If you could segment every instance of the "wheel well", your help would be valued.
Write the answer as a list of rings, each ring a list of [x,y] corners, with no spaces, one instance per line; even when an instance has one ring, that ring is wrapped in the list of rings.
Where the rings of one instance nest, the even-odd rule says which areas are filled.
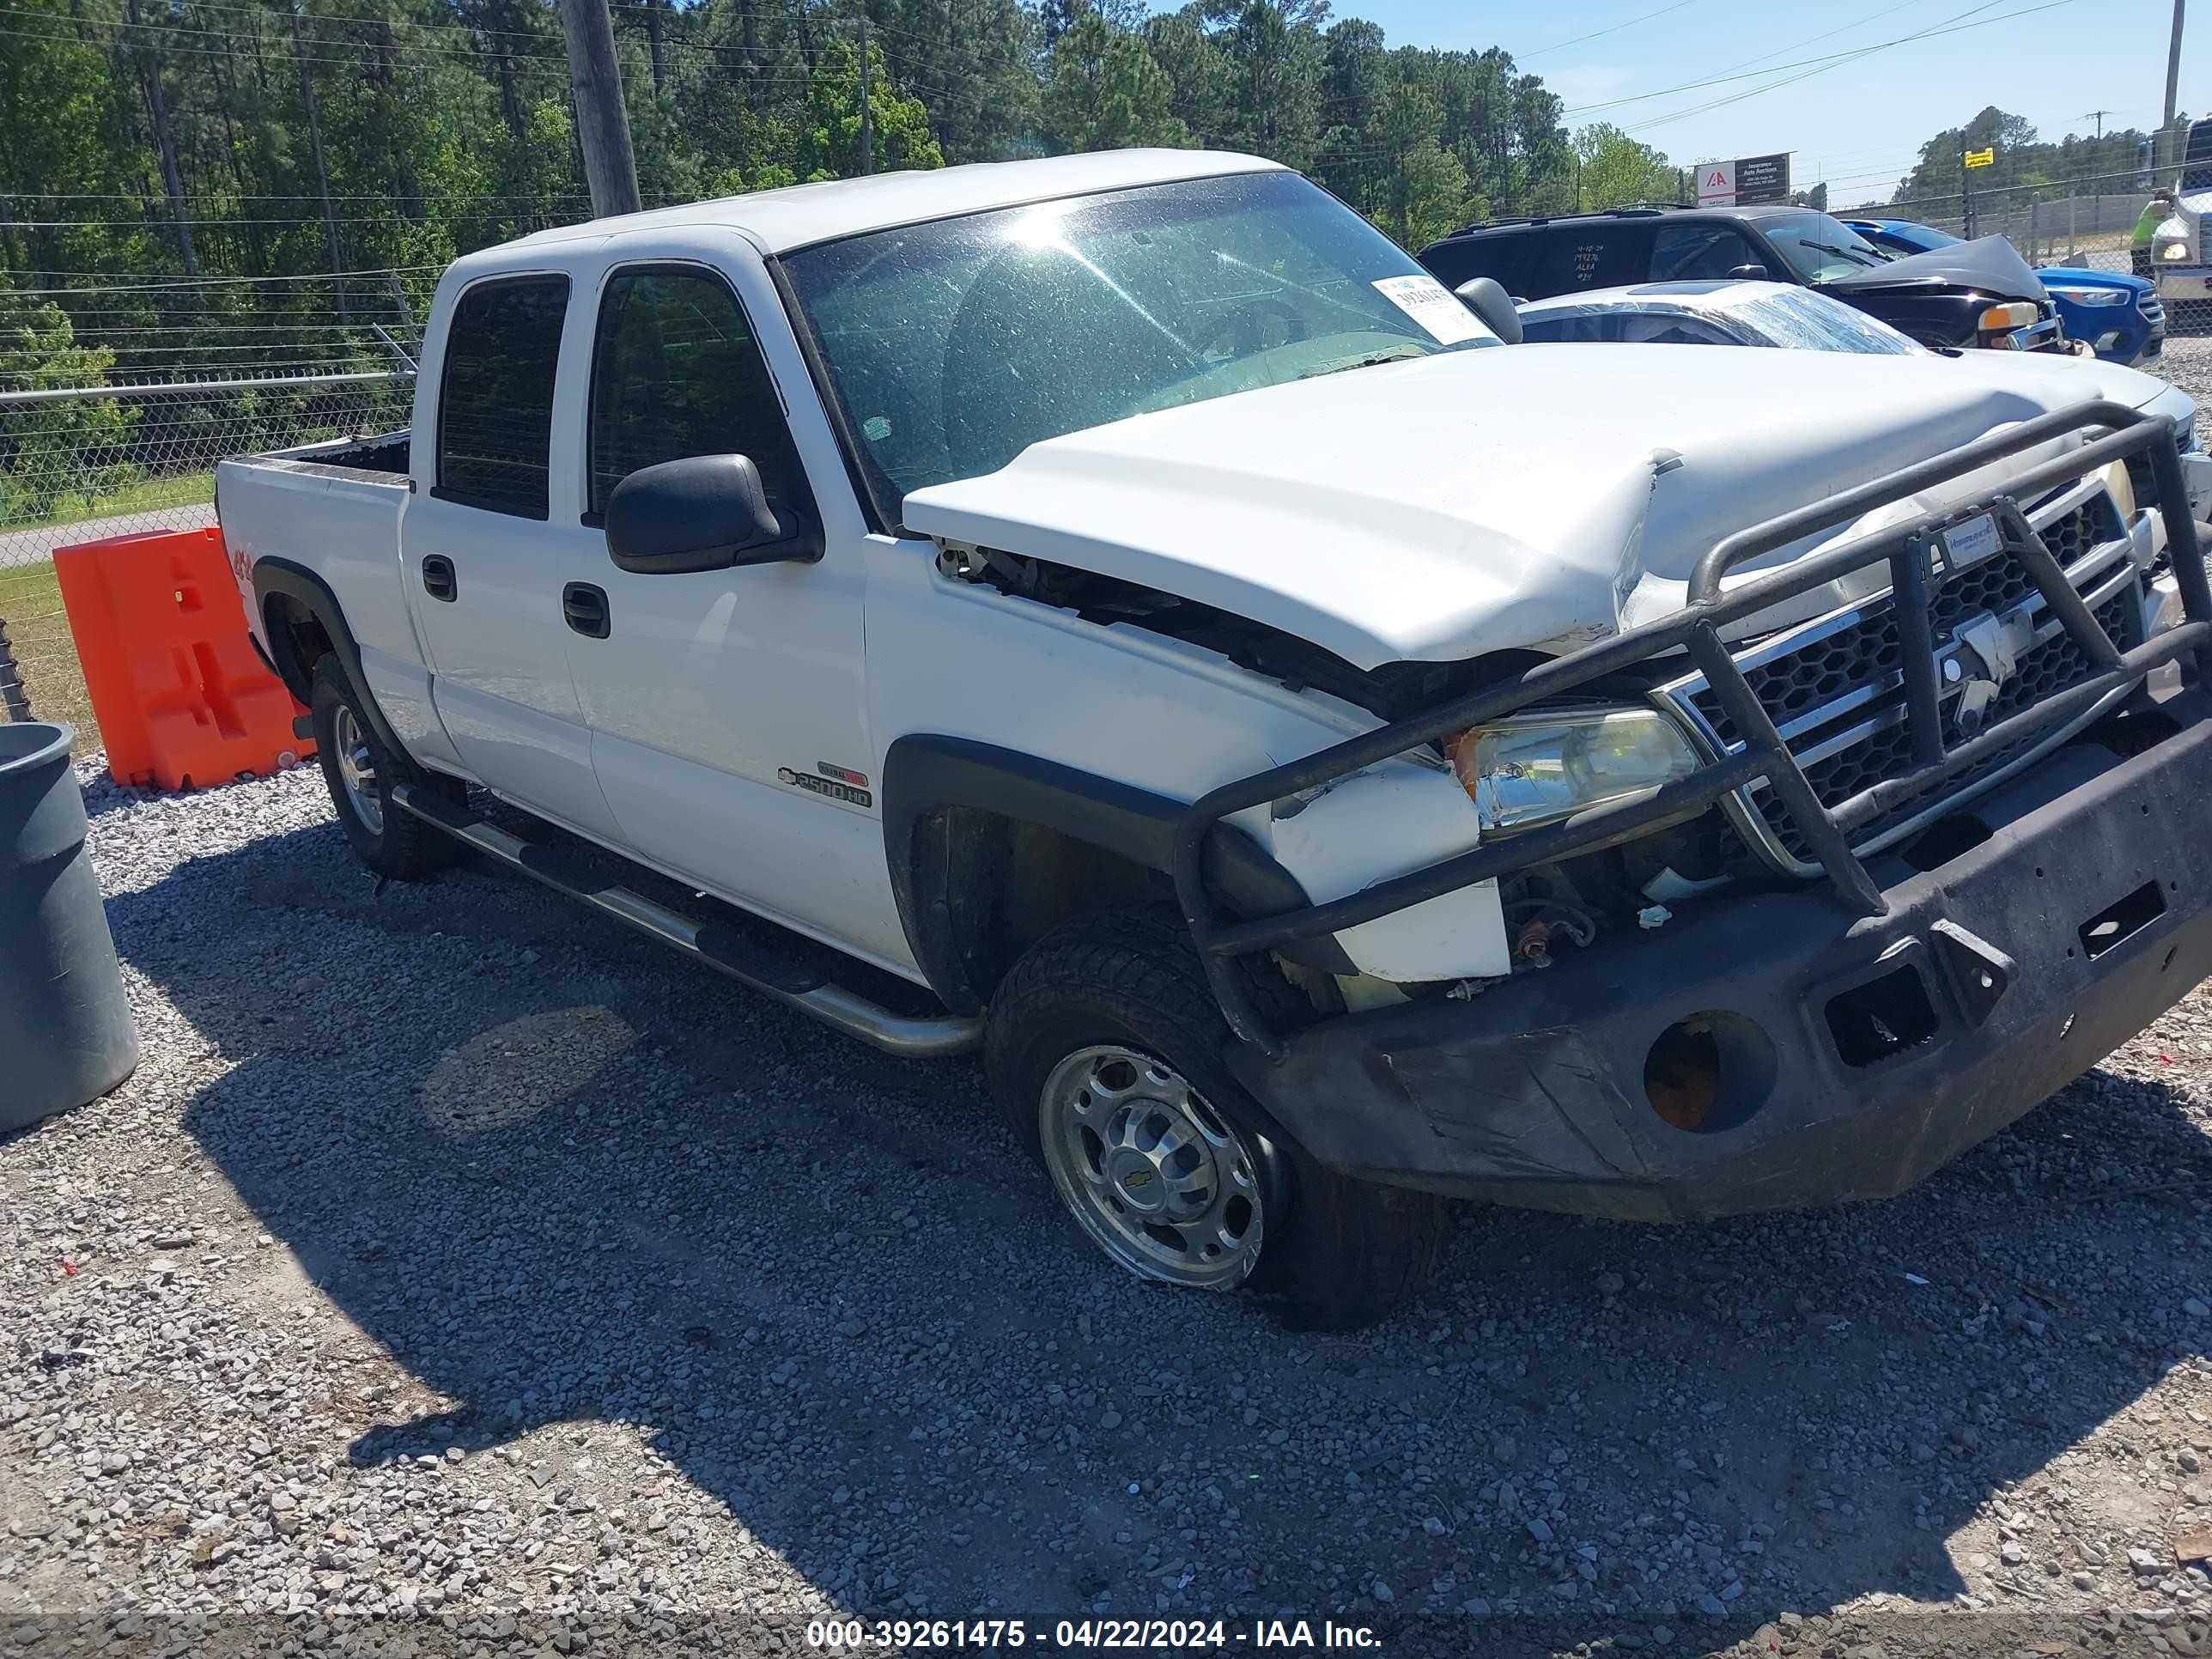
[[[264,604],[264,619],[274,666],[295,696],[303,703],[310,702],[314,670],[322,657],[335,649],[329,633],[319,617],[299,600],[283,593],[269,595]]]
[[[947,805],[928,809],[915,823],[913,868],[917,906],[931,913],[946,947],[942,965],[954,981],[939,990],[981,1009],[1017,957],[1036,940],[1084,915],[1173,896],[1169,876],[1121,853],[1036,823],[974,806]]]

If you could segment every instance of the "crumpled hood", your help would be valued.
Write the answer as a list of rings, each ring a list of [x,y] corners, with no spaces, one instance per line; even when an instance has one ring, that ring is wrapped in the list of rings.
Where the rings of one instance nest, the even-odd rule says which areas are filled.
[[[1884,265],[1833,278],[1819,284],[1824,292],[1863,294],[1893,288],[1936,284],[1981,290],[2003,299],[2047,302],[2049,296],[2039,278],[2003,235],[1991,235],[1896,259]]]
[[[1035,444],[996,472],[909,494],[902,516],[914,531],[1124,579],[1277,628],[1363,666],[1588,640],[1677,606],[1695,559],[1727,535],[2016,422],[2099,395],[2094,377],[2002,383],[1956,374],[1951,360],[1674,345],[1533,344],[1484,348],[1354,370],[1147,415]],[[1879,515],[1890,522],[1965,496],[2076,441],[2067,439]],[[1808,543],[1765,556],[1763,568],[1802,556]]]

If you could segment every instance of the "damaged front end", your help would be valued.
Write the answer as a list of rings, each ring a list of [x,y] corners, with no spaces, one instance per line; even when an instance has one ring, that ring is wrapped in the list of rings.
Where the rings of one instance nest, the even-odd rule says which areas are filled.
[[[2212,781],[2198,665],[2212,634],[2212,605],[2169,422],[2104,403],[2042,417],[1728,538],[1698,561],[1681,610],[1206,795],[1178,826],[1176,893],[1239,1047],[1231,1060],[1257,1097],[1324,1163],[1369,1178],[1571,1210],[1658,1219],[1875,1195],[1910,1184],[2100,1059],[2212,968],[2212,902],[2186,818]],[[1489,822],[1479,846],[1326,902],[1266,917],[1224,916],[1200,884],[1197,857],[1210,828],[1231,814],[1295,800],[1413,751],[1446,757]],[[1310,943],[1496,881],[1509,958],[1498,977],[1407,988],[1411,998],[1285,1031],[1265,1022],[1232,961],[1257,951],[1296,961]],[[2008,481],[2004,492],[1847,539],[1784,568],[1723,586],[1739,565],[2057,438],[2094,428],[2103,434]],[[2162,633],[2146,627],[2150,525],[2106,492],[2106,469],[2132,456],[2147,462],[2185,618]],[[1886,568],[1887,588],[1834,613],[1731,644],[1747,623],[1871,567]],[[1589,763],[1570,789],[1516,760],[1516,739],[1549,726]],[[2161,708],[2137,708],[2147,675],[2178,663],[2190,688]]]

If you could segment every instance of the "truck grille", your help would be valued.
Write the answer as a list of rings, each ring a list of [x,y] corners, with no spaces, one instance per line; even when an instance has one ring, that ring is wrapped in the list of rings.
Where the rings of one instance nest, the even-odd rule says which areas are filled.
[[[1893,600],[1886,592],[1830,616],[1782,631],[1736,653],[1747,683],[1799,762],[1816,796],[1829,808],[1912,766],[1911,738],[1905,721],[1901,640]],[[1963,735],[1953,724],[1966,684],[1982,674],[1979,659],[1959,639],[1960,629],[1985,617],[2033,630],[2033,641],[2016,653],[2012,674],[1991,695],[1978,725],[1985,727],[2093,676],[2087,654],[2055,619],[2021,564],[2001,549],[1974,564],[1952,572],[1930,592],[1930,617],[1948,739],[1955,744]],[[2031,516],[2046,545],[2117,646],[2124,650],[2142,641],[2141,584],[2116,507],[2103,489],[2076,487]],[[1954,779],[1942,791],[1853,832],[1854,850],[1875,848],[2069,734],[2070,726],[2038,733]],[[1818,872],[1801,831],[1762,781],[1738,795],[1741,826],[1771,861],[1801,875]],[[1661,695],[1692,720],[1717,750],[1737,750],[1742,738],[1700,674],[1662,686]],[[1943,665],[1957,659],[1959,680],[1944,680]]]

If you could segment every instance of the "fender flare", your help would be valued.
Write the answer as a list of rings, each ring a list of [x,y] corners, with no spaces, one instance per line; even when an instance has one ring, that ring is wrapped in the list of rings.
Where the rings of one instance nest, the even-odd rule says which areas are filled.
[[[960,947],[963,890],[956,868],[959,854],[940,809],[962,806],[1036,825],[1122,856],[1147,869],[1171,873],[1175,831],[1189,803],[1019,751],[948,735],[913,734],[896,738],[886,752],[880,781],[886,860],[900,919],[910,949],[934,992],[956,1012],[976,1013],[985,1000]],[[1206,847],[1205,878],[1226,907],[1241,916],[1259,916],[1303,908],[1311,902],[1297,879],[1244,831],[1225,823],[1215,826]],[[1357,972],[1331,937],[1304,941],[1298,958],[1328,972]]]
[[[293,560],[264,556],[255,561],[252,574],[256,613],[268,638],[268,654],[272,666],[295,697],[303,705],[312,705],[312,670],[301,661],[288,635],[269,625],[269,604],[279,597],[300,605],[321,626],[359,696],[362,711],[380,745],[397,757],[409,753],[389,725],[368,689],[358,645],[335,592],[319,575]]]

